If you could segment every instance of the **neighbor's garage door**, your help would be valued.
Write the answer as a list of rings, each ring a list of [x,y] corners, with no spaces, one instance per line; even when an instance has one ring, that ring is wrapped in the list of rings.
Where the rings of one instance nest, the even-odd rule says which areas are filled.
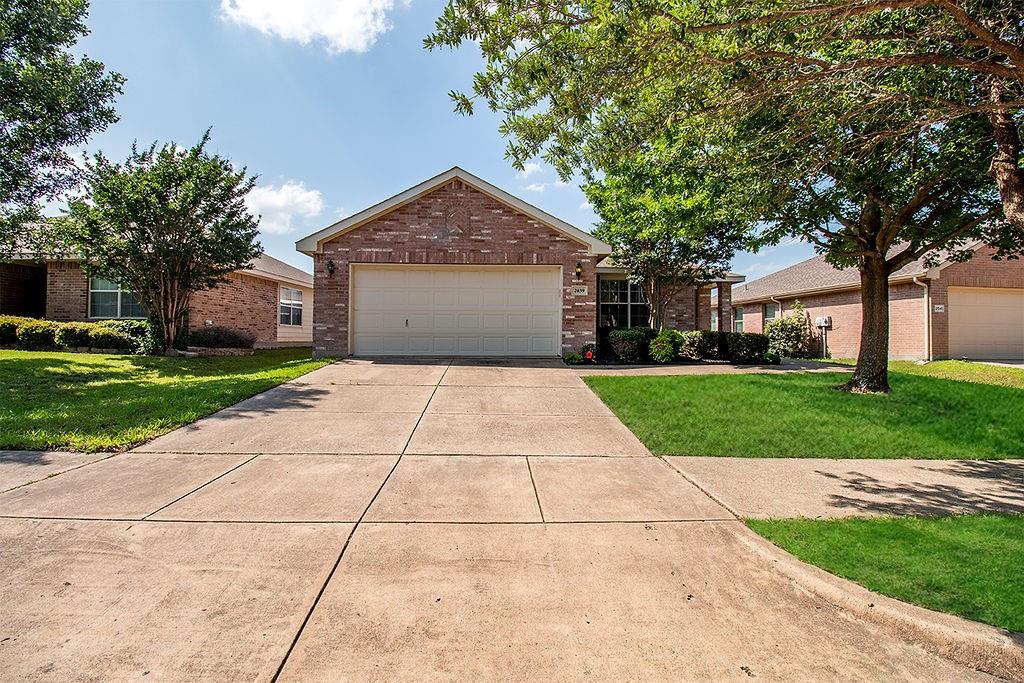
[[[352,349],[356,355],[430,355],[541,356],[558,355],[561,313],[561,271],[560,267],[410,266],[354,265],[352,273]]]
[[[954,358],[966,357],[972,359],[1024,359],[1024,289],[991,289],[950,287],[949,292],[949,334],[950,356]]]

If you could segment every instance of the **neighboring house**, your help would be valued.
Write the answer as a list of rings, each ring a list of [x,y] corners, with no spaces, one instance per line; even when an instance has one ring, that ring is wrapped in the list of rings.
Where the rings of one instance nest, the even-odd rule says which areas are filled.
[[[211,325],[222,326],[254,333],[258,347],[307,346],[312,342],[312,278],[308,273],[264,254],[257,258],[250,268],[230,273],[228,283],[193,294],[189,318],[190,329]],[[0,264],[0,314],[40,317],[60,321],[80,321],[125,318],[144,319],[145,312],[131,292],[123,290],[116,283],[97,278],[88,278],[76,259],[48,260],[44,259]]]
[[[921,258],[890,275],[890,357],[896,359],[934,359],[951,358],[1024,360],[1024,260],[992,261],[993,249],[979,243],[972,258],[962,263],[944,260],[929,269]],[[734,329],[750,332],[762,332],[764,322],[790,310],[797,299],[806,307],[812,324],[819,318],[829,316],[832,324],[826,331],[828,349],[832,357],[857,357],[862,317],[859,286],[859,273],[856,268],[837,270],[818,256],[762,278],[733,288]]]
[[[315,300],[313,339],[315,355],[400,355],[553,356],[597,340],[598,327],[647,323],[647,305],[638,289],[628,284],[624,271],[605,260],[611,250],[606,243],[456,167],[297,242],[297,250],[314,257]],[[672,306],[669,324],[683,330],[710,327],[710,288],[720,287],[720,318],[730,317],[729,290],[739,276],[682,292]]]

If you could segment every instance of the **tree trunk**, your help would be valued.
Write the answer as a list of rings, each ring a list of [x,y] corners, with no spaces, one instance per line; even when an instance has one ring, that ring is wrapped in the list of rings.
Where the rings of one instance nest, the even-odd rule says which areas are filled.
[[[989,172],[995,180],[1000,192],[1005,216],[1010,223],[1020,228],[1024,228],[1024,171],[1020,167],[1019,161],[1022,150],[1022,143],[1019,130],[1013,117],[1009,111],[992,111],[989,115],[996,144],[996,151],[990,165]],[[990,86],[990,99],[997,104],[1003,101],[1003,84],[994,78]]]
[[[888,271],[884,255],[874,254],[863,259],[860,267],[862,311],[862,326],[860,344],[856,368],[852,378],[842,387],[848,391],[870,393],[888,393],[890,390],[887,371],[889,338]]]

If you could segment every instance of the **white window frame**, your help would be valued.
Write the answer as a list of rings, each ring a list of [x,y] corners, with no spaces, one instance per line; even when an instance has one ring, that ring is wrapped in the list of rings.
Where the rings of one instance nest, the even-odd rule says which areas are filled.
[[[744,306],[739,306],[734,308],[733,322],[732,326],[733,328],[733,332],[743,333],[743,322]]]
[[[88,277],[88,294],[87,298],[88,310],[88,318],[94,320],[111,320],[115,319],[142,320],[148,319],[145,315],[141,316],[125,316],[121,315],[123,294],[135,294],[130,290],[126,289],[119,283],[114,283],[117,289],[98,289],[94,288],[93,282],[102,278]],[[93,315],[92,308],[92,294],[95,292],[117,292],[117,313],[115,317]]]
[[[303,323],[304,311],[304,295],[301,289],[292,287],[280,286],[279,291],[278,322],[279,325],[291,327],[301,327]],[[289,317],[289,322],[281,322],[282,307],[288,306],[290,310]],[[297,307],[300,319],[298,323],[291,322],[294,318],[294,311]]]
[[[627,313],[626,327],[633,327],[635,324],[632,318],[632,310],[635,305],[646,305],[650,307],[649,303],[645,298],[641,287],[631,282],[628,278],[620,277],[612,277],[602,276],[598,285],[598,321],[601,317],[601,306],[606,305],[612,306],[619,305],[625,305]],[[625,281],[627,285],[627,296],[626,301],[603,301],[602,298],[603,293],[601,289],[600,284],[605,281]],[[649,322],[649,317],[640,323],[646,326]]]

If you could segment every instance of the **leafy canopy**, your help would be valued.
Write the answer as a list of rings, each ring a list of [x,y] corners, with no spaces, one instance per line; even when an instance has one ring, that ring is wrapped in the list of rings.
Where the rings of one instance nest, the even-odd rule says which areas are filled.
[[[45,236],[25,225],[38,219],[40,202],[54,199],[78,184],[79,171],[69,151],[118,119],[112,103],[125,81],[120,74],[105,71],[103,63],[84,57],[74,59],[69,50],[88,31],[84,22],[88,4],[86,0],[0,0],[0,258],[9,257],[15,252],[35,251],[35,238]]]
[[[226,281],[228,273],[249,266],[262,250],[257,240],[258,220],[249,214],[244,201],[257,178],[248,176],[245,167],[237,171],[227,159],[207,152],[208,130],[197,144],[186,150],[172,143],[140,149],[135,146],[125,162],[112,162],[100,153],[86,164],[87,197],[70,202],[72,239],[90,274],[115,281],[134,291],[162,333],[165,348],[172,348],[182,328],[192,294]]]

